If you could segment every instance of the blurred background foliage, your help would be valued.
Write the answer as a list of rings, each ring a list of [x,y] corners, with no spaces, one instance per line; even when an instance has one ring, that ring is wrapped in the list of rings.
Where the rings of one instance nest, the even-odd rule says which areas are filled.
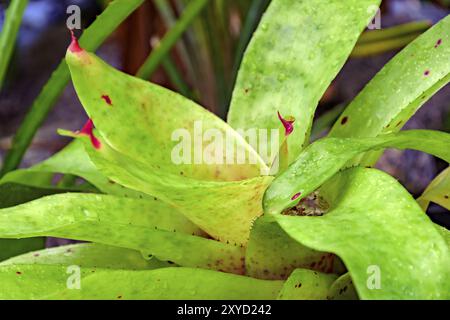
[[[108,38],[98,50],[99,55],[111,64],[129,74],[134,74],[174,90],[196,101],[222,118],[226,115],[239,65],[248,42],[270,0],[145,0]],[[87,118],[70,84],[46,102],[46,110],[41,104],[36,107],[33,103],[38,96],[46,98],[47,92],[42,90],[63,57],[69,41],[69,35],[66,27],[67,7],[73,4],[80,6],[82,14],[82,29],[87,28],[106,7],[110,0],[51,0],[7,1],[1,0],[0,5],[0,24],[3,35],[8,28],[10,36],[5,43],[11,46],[11,60],[0,43],[0,80],[2,79],[2,62],[5,66],[4,82],[0,81],[0,162],[7,162],[3,172],[10,170],[18,165],[27,166],[43,160],[62,148],[69,141],[55,133],[57,128],[76,130],[82,126]],[[347,101],[351,100],[392,56],[437,21],[449,13],[450,0],[421,1],[417,0],[384,0],[381,10],[381,30],[367,31],[363,34],[351,58],[325,94],[318,108],[314,135],[317,139],[332,124]],[[447,165],[428,155],[413,151],[389,151],[383,156],[378,166],[397,177],[415,195],[419,195],[438,172]],[[450,129],[449,110],[450,91],[448,86],[437,95],[408,123],[407,128]],[[7,28],[6,9],[15,2],[27,3],[16,39],[13,32],[14,23]],[[431,207],[437,213],[441,208]],[[66,83],[60,82],[61,90]],[[28,112],[27,121],[23,121]]]

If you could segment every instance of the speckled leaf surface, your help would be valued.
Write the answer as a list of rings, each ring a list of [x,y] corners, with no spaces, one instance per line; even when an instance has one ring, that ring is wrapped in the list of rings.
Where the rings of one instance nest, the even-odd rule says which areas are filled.
[[[407,121],[425,102],[450,81],[450,32],[450,16],[448,16],[427,31],[409,45],[387,64],[371,81],[345,110],[332,129],[330,136],[337,137],[369,137],[400,130]],[[378,157],[378,152],[365,160],[363,164],[373,164]]]
[[[423,212],[408,192],[393,178],[383,172],[373,169],[354,168],[344,171],[324,186],[324,196],[331,206],[328,213],[320,217],[307,217],[276,215],[277,222],[289,235],[304,245],[317,250],[335,253],[342,259],[348,269],[360,298],[365,299],[449,299],[450,286],[449,251],[445,241],[435,226]]]
[[[329,289],[337,278],[337,276],[333,274],[326,274],[304,269],[296,269],[287,280],[279,294],[278,299],[283,300],[324,300],[327,298]]]
[[[80,289],[67,289],[66,285],[69,275],[66,267],[47,265],[23,265],[19,266],[0,266],[0,284],[11,289],[7,290],[0,290],[0,299],[109,299],[113,300],[143,299],[212,300],[248,300],[252,299],[267,300],[275,299],[283,285],[283,281],[271,281],[254,279],[246,277],[207,270],[184,268],[166,268],[151,270],[134,270],[136,271],[99,269],[81,268],[81,274]]]
[[[139,251],[116,247],[93,243],[82,243],[80,244],[75,244],[46,249],[27,253],[7,260],[1,263],[0,266],[12,265],[16,266],[23,265],[43,265],[78,266],[82,268],[99,268],[114,269],[137,270],[153,269],[171,266],[169,263],[160,261],[154,258],[148,260],[144,259],[142,255]]]
[[[171,261],[183,266],[208,268],[238,273],[243,273],[243,265],[244,255],[243,248],[200,237],[203,233],[183,216],[173,211],[168,210],[167,206],[157,201],[150,202],[143,200],[129,199],[103,195],[77,194],[65,194],[46,197],[18,206],[0,210],[0,238],[25,238],[37,236],[49,236],[94,242],[137,250],[153,255],[162,261]]]
[[[362,153],[368,151],[391,147],[401,149],[411,149],[418,150],[432,154],[448,162],[450,161],[450,134],[437,131],[423,130],[410,130],[394,134],[384,135],[373,138],[324,138],[317,141],[304,150],[290,167],[273,181],[264,196],[264,209],[266,213],[279,213],[288,207],[293,206],[300,200],[315,190],[342,168],[350,160]]]
[[[247,49],[240,69],[229,112],[228,121],[234,128],[243,129],[257,128],[264,129],[280,129],[280,123],[277,117],[277,111],[286,116],[296,117],[295,128],[289,140],[290,161],[293,161],[308,142],[311,125],[316,107],[320,99],[349,56],[360,34],[373,16],[380,0],[352,0],[344,1],[273,0],[263,18]]]
[[[85,51],[73,52],[69,49],[66,56],[72,79],[80,101],[102,136],[112,148],[126,154],[131,158],[145,163],[155,171],[162,171],[172,174],[185,176],[201,180],[238,181],[258,176],[261,172],[261,166],[265,166],[257,154],[245,141],[242,137],[218,117],[187,99],[169,90],[123,73],[111,67],[94,55]],[[185,154],[189,157],[181,163],[177,163],[176,156]],[[238,153],[243,153],[245,158],[242,164],[238,164],[237,157]],[[227,145],[235,146],[235,153],[227,152]],[[188,146],[184,151],[177,151],[181,143]],[[250,160],[250,154],[254,156],[254,165]]]
[[[328,293],[327,299],[332,300],[358,300],[358,296],[352,280],[350,274],[346,273],[338,278],[332,285]]]
[[[271,216],[264,216],[255,221],[250,234],[250,238],[246,252],[246,274],[252,277],[262,279],[285,279],[297,268],[313,269],[318,271],[329,272],[333,272],[333,254],[316,251],[302,245],[288,235],[277,223]]]
[[[109,146],[102,138],[98,138],[102,145],[101,149],[96,149],[91,146],[89,139],[81,137],[86,145],[86,150],[91,159],[99,170],[110,179],[126,187],[155,196],[167,203],[172,205],[211,236],[224,242],[228,241],[242,246],[247,243],[251,226],[254,219],[262,214],[262,196],[273,178],[268,176],[259,177],[248,180],[232,182],[202,181],[156,171],[152,172],[147,165],[118,152]]]
[[[421,207],[425,210],[428,208],[429,202],[433,202],[449,210],[450,210],[450,167],[449,167],[436,177],[429,185],[421,196],[417,200]]]

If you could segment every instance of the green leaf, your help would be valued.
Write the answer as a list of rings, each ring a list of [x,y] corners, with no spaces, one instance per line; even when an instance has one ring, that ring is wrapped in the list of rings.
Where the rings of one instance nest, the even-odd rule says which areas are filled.
[[[117,269],[138,270],[153,269],[171,266],[169,263],[159,261],[154,258],[147,260],[143,258],[142,254],[138,251],[98,244],[92,243],[82,243],[63,246],[36,251],[24,254],[10,259],[0,263],[0,267],[8,265],[14,266],[27,265],[49,265],[70,266],[75,265],[84,268],[95,268]]]
[[[352,280],[348,272],[337,279],[332,285],[328,293],[327,299],[332,300],[358,300],[358,296]]]
[[[315,109],[320,99],[349,56],[359,36],[375,12],[371,8],[379,6],[380,1],[376,0],[322,1],[272,0],[264,16],[247,49],[240,69],[229,112],[228,121],[234,128],[245,129],[280,129],[280,123],[277,117],[277,111],[286,116],[296,117],[295,128],[288,140],[290,161],[293,161],[308,142]]]
[[[425,212],[428,207],[429,202],[433,202],[449,210],[450,210],[450,167],[448,167],[431,182],[424,192],[417,200],[420,205]]]
[[[34,135],[49,113],[70,79],[69,72],[65,61],[62,61],[52,75],[32,105],[16,134],[14,138],[12,148],[6,155],[2,169],[0,172],[0,177],[13,170],[19,165],[22,158]],[[84,32],[79,42],[88,50],[96,50],[113,31],[137,8],[145,1],[143,0],[116,0],[109,3],[105,10],[97,18]]]
[[[262,279],[286,279],[295,269],[300,268],[311,269],[324,272],[332,272],[334,255],[322,252],[315,251],[300,244],[284,232],[272,217],[265,216],[257,219],[251,230],[250,237],[246,252],[246,274],[252,277]]]
[[[450,260],[448,247],[436,228],[405,189],[393,178],[383,172],[373,169],[356,168],[347,170],[339,174],[323,187],[322,191],[331,208],[323,217],[308,217],[277,215],[274,216],[280,225],[289,235],[300,243],[315,250],[335,253],[342,259],[350,273],[360,298],[365,299],[449,299],[450,275],[448,267]],[[378,275],[380,282],[376,282]]]
[[[71,274],[66,267],[45,265],[0,266],[0,281],[7,290],[0,290],[0,299],[87,299],[91,300],[102,299],[148,299],[203,300],[207,299],[220,300],[248,300],[252,299],[267,300],[276,298],[283,284],[283,281],[271,281],[254,279],[246,277],[207,270],[183,268],[167,268],[136,271],[97,269],[81,268],[81,275],[80,290],[67,288],[67,283]]]
[[[450,161],[450,134],[437,131],[423,130],[410,130],[394,134],[388,134],[373,138],[324,138],[314,143],[302,152],[298,158],[288,169],[275,179],[266,192],[264,198],[264,209],[266,213],[279,213],[286,208],[293,205],[315,190],[342,168],[350,160],[362,153],[372,150],[392,147],[400,149],[411,149],[418,150],[432,154],[448,162]]]
[[[329,289],[333,283],[337,278],[337,276],[332,274],[326,274],[304,269],[296,269],[287,280],[279,294],[278,299],[285,300],[325,300],[327,297]]]
[[[113,182],[99,172],[90,159],[84,148],[82,141],[74,140],[62,150],[46,160],[30,168],[14,171],[6,175],[2,180],[11,181],[17,181],[16,175],[20,172],[21,175],[26,175],[30,174],[34,177],[36,174],[51,173],[58,173],[74,175],[83,178],[104,193],[119,196],[138,198],[149,197],[142,193],[131,190]]]
[[[111,147],[135,160],[145,163],[151,171],[163,171],[171,174],[203,180],[237,181],[259,176],[264,165],[256,153],[241,136],[220,119],[200,106],[178,94],[159,86],[125,74],[113,68],[94,55],[85,51],[75,53],[68,50],[66,57],[76,91],[81,102],[101,135]],[[240,153],[245,155],[241,165],[237,160]],[[231,154],[226,145],[232,145],[236,150]],[[211,134],[209,141],[203,141],[207,135]]]
[[[28,0],[11,0],[7,10],[5,19],[0,36],[0,89],[2,88],[6,72],[7,72],[11,56],[13,52],[15,46],[17,34],[21,25],[22,17],[28,3]]]
[[[385,66],[371,81],[347,108],[333,127],[330,136],[337,137],[373,137],[383,133],[398,132],[407,121],[425,102],[450,81],[450,35],[448,31],[450,27],[450,17],[449,15],[409,45]],[[363,165],[372,165],[378,158],[379,152],[364,159]]]
[[[117,182],[125,187],[143,192],[149,195],[157,196],[161,200],[173,206],[210,235],[222,241],[230,241],[243,246],[248,240],[251,225],[254,219],[262,214],[262,200],[263,194],[272,179],[271,177],[260,177],[248,180],[232,182],[201,181],[169,174],[154,168],[150,170],[147,165],[118,152],[111,148],[102,138],[97,138],[101,144],[100,150],[93,148],[88,137],[79,136],[86,143],[86,151],[97,168],[112,181]]]
[[[217,269],[237,273],[243,273],[243,263],[244,257],[243,248],[199,237],[205,235],[199,229],[176,211],[160,201],[156,200],[141,200],[103,195],[81,194],[68,193],[46,197],[18,206],[0,210],[0,238],[23,238],[39,236],[49,236],[94,242],[137,250],[153,255],[160,260],[174,262],[182,266]]]

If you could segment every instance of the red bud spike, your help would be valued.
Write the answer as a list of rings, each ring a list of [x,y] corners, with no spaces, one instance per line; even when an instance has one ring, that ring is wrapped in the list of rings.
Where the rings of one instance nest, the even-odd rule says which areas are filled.
[[[73,53],[78,53],[83,51],[83,50],[80,46],[78,42],[78,40],[75,35],[73,29],[70,29],[71,37],[71,43],[69,47],[69,51],[70,51]]]
[[[294,124],[295,120],[288,119],[284,119],[281,115],[280,112],[277,112],[279,120],[281,121],[285,129],[285,136],[289,136],[293,131],[294,129],[293,122]]]

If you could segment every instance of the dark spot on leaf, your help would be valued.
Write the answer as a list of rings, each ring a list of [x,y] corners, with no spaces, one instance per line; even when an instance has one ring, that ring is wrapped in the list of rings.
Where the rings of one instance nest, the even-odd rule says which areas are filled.
[[[346,115],[343,119],[342,117],[341,124],[341,125],[345,125],[348,121],[348,117]]]
[[[437,48],[442,44],[442,39],[438,39],[434,47]]]
[[[449,196],[447,195],[444,196],[445,199],[449,199]]]
[[[430,70],[427,70],[424,72],[424,76],[429,76],[430,74]]]
[[[291,199],[292,201],[297,199],[301,196],[301,192],[296,193],[295,195],[293,195]]]
[[[16,272],[17,275],[21,275],[23,273],[19,271]]]
[[[402,121],[399,121],[396,125],[396,127],[399,127],[402,123]]]
[[[122,296],[120,294],[118,297],[117,295],[117,299],[122,299]]]
[[[110,97],[108,96],[110,95],[102,95],[101,98],[110,106],[112,106],[112,101]]]

